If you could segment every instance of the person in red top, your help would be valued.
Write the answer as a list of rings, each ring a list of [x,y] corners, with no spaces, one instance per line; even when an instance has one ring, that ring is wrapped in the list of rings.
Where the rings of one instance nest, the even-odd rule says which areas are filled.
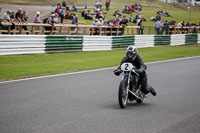
[[[106,8],[107,11],[109,11],[110,4],[111,0],[105,0]]]

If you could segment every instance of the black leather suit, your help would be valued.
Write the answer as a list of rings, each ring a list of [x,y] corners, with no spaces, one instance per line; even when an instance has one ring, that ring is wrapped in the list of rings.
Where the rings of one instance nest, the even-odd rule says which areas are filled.
[[[150,92],[148,85],[147,79],[147,75],[145,69],[143,67],[144,63],[143,60],[140,55],[137,54],[134,60],[130,59],[126,56],[123,58],[120,64],[120,68],[122,64],[126,62],[132,63],[140,72],[139,74],[140,76],[139,75],[139,80],[141,84],[141,89],[144,94],[146,94]]]

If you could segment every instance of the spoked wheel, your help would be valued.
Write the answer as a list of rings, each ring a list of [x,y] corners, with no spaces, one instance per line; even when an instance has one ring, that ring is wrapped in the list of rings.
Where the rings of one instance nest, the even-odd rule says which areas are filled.
[[[127,93],[126,95],[127,85],[123,79],[120,83],[118,94],[118,96],[119,104],[121,108],[125,108],[128,100],[128,96]]]

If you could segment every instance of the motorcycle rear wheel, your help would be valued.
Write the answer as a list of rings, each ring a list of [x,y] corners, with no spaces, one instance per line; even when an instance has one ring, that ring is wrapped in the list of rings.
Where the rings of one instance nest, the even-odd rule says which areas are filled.
[[[125,108],[128,100],[128,95],[126,95],[127,84],[126,83],[123,79],[120,83],[119,88],[118,94],[118,98],[119,104],[121,108]]]

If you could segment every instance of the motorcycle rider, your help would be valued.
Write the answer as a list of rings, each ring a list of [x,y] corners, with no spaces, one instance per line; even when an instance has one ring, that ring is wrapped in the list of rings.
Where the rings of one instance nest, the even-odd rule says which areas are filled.
[[[141,90],[144,94],[148,94],[150,91],[153,96],[156,96],[156,91],[149,85],[148,84],[147,79],[147,75],[145,69],[146,71],[145,67],[146,67],[144,64],[142,57],[138,54],[138,50],[135,46],[132,45],[128,46],[128,47],[126,51],[126,55],[122,60],[120,64],[120,68],[119,66],[115,71],[114,69],[114,74],[118,76],[120,75],[122,71],[121,70],[121,65],[126,62],[132,63],[136,68],[135,72],[139,74],[139,80],[141,84]]]

